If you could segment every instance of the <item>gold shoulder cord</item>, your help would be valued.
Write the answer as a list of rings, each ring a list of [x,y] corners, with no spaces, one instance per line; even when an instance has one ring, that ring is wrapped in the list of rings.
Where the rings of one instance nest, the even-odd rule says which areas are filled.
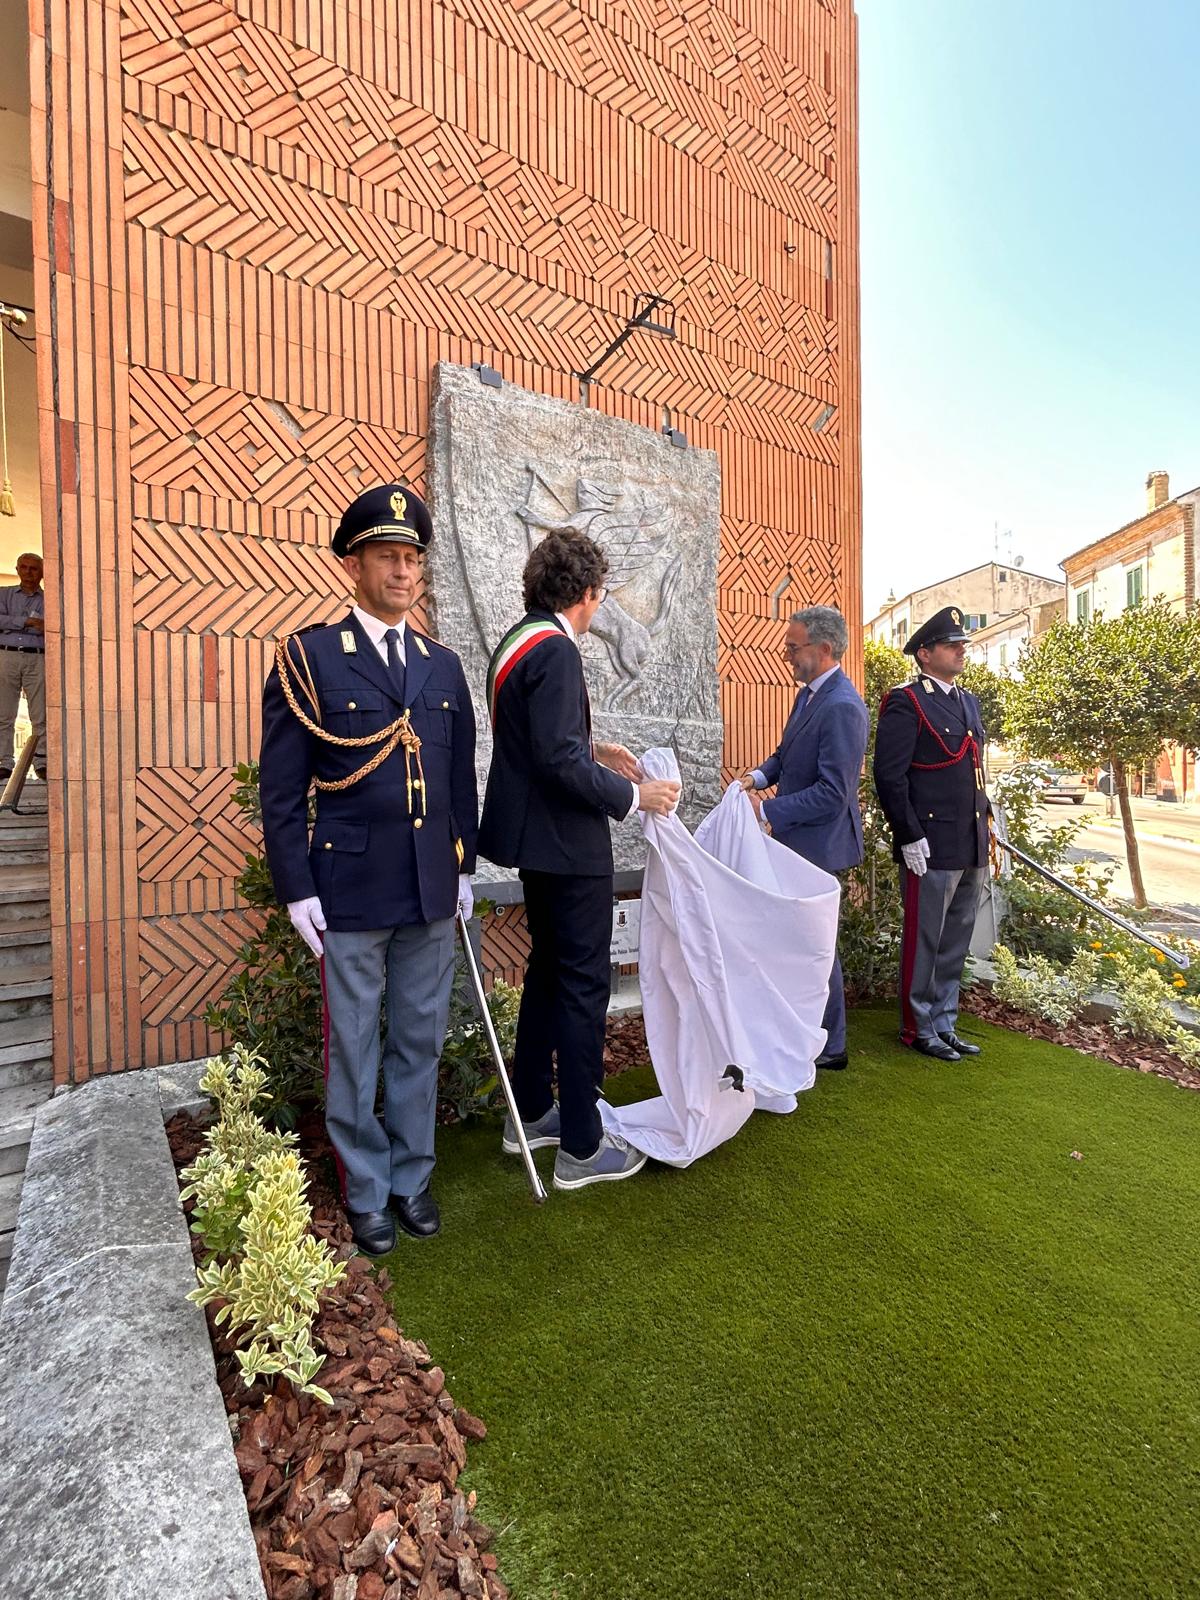
[[[382,742],[380,749],[359,769],[342,779],[329,781],[313,778],[314,786],[320,791],[343,791],[370,775],[402,744],[405,755],[407,804],[409,815],[413,814],[413,791],[418,789],[422,816],[427,812],[424,776],[420,753],[421,741],[412,728],[408,713],[403,713],[389,725],[375,733],[356,737],[336,735],[326,730],[303,710],[297,697],[292,675],[318,714],[319,703],[302,644],[297,640],[303,664],[303,675],[292,659],[288,648],[291,636],[278,639],[275,649],[276,665],[282,689],[289,708],[306,730],[322,741],[341,748],[364,748]]]

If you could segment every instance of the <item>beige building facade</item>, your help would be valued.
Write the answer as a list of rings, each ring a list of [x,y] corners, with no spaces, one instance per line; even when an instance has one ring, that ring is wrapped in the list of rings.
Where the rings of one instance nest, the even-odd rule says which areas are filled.
[[[1153,471],[1147,476],[1145,509],[1136,519],[1065,557],[1061,563],[1067,579],[1066,610],[1069,621],[1084,624],[1097,615],[1113,616],[1146,600],[1163,597],[1173,609],[1182,611],[1195,605],[1200,587],[1196,541],[1197,510],[1200,505],[1200,485],[1172,498],[1167,471]],[[1141,793],[1167,800],[1182,800],[1191,796],[1196,788],[1196,753],[1172,746],[1141,777]]]
[[[999,618],[1048,602],[1061,602],[1065,585],[1059,580],[1027,572],[1020,567],[990,562],[899,597],[890,594],[881,609],[865,626],[865,638],[901,648],[921,624],[948,605],[957,605],[963,610],[968,630],[973,633],[987,628]]]
[[[997,674],[1015,678],[1020,676],[1020,654],[1025,646],[1038,640],[1056,622],[1065,617],[1065,599],[1061,597],[1032,604],[1022,609],[1000,617],[973,631],[968,653],[968,660],[984,665]]]

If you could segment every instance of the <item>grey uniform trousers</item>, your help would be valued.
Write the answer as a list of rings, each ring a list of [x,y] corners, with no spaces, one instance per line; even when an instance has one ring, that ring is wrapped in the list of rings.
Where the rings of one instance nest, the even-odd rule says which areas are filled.
[[[385,1210],[390,1195],[415,1196],[428,1186],[433,1171],[437,1070],[447,1026],[454,962],[454,920],[364,931],[326,931],[322,967],[325,1020],[326,1126],[338,1160],[347,1209],[360,1212]],[[375,1109],[381,1064],[384,1084],[382,1122]],[[381,1002],[387,1007],[381,1053]]]
[[[900,975],[901,1039],[906,1043],[956,1031],[961,980],[987,868],[930,869],[920,877],[900,866],[904,913]]]

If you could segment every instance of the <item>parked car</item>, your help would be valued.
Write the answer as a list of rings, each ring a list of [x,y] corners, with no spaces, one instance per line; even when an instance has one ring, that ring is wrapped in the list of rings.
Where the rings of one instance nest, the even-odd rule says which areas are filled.
[[[1018,764],[1011,769],[1014,774],[1032,773],[1044,800],[1063,799],[1077,805],[1083,804],[1088,788],[1083,774],[1045,762],[1025,762]]]

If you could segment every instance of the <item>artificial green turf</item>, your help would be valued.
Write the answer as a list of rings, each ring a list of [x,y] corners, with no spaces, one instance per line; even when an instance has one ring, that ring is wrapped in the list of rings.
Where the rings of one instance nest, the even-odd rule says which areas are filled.
[[[651,1166],[635,1180],[529,1203],[519,1161],[501,1155],[494,1125],[441,1134],[437,1184],[445,1230],[429,1245],[406,1245],[391,1258],[398,1318],[445,1365],[456,1400],[486,1419],[491,1437],[471,1450],[470,1475],[484,1518],[503,1531],[497,1550],[515,1600],[640,1600],[644,1597],[1076,1597],[1133,1600],[1200,1594],[1200,1364],[1197,1360],[1199,1099],[1173,1085],[980,1024],[969,1028],[987,1050],[977,1063],[947,1067],[898,1049],[892,1012],[851,1015],[851,1071],[822,1075],[790,1118],[758,1114],[740,1135],[684,1172]],[[609,1084],[613,1099],[641,1098],[653,1085],[641,1071]],[[553,1152],[538,1156],[548,1188]]]

